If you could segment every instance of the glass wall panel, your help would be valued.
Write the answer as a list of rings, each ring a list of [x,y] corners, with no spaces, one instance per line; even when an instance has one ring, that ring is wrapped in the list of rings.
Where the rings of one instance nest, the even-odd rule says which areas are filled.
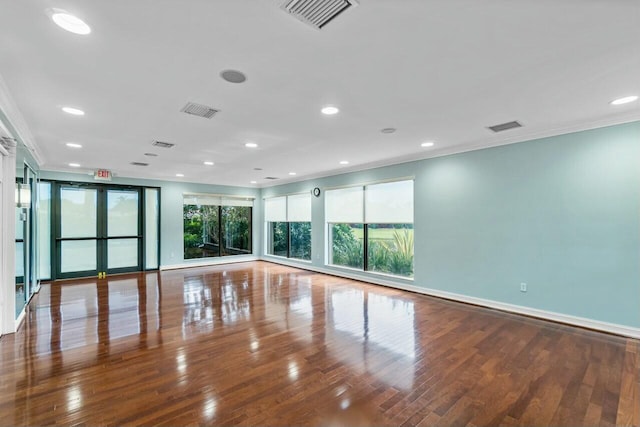
[[[223,206],[221,210],[222,212],[222,233],[224,241],[222,256],[247,254],[251,254],[251,212],[252,208],[239,206]]]
[[[138,239],[135,238],[131,239],[109,239],[107,245],[107,249],[108,269],[112,269],[128,267],[134,267],[138,265]]]
[[[290,222],[290,257],[306,260],[311,260],[311,222]]]
[[[39,279],[43,280],[51,278],[51,183],[47,182],[40,182],[38,185],[38,198],[39,202],[37,215],[38,227],[38,235],[39,263]]]
[[[145,266],[146,269],[157,269],[159,265],[158,255],[159,233],[159,191],[156,189],[151,189],[147,188],[145,191],[145,251],[146,255]]]
[[[93,271],[97,269],[97,240],[70,240],[68,241],[62,241],[60,246],[61,248],[60,258],[61,262],[61,273],[81,271]]]
[[[364,224],[354,224],[341,223],[337,224],[329,224],[330,240],[330,264],[350,267],[362,269],[364,265],[363,225]]]
[[[91,189],[68,187],[64,187],[60,189],[61,229],[60,237],[95,237],[97,232],[97,189]]]
[[[413,224],[368,224],[368,243],[367,247],[368,253],[368,270],[400,276],[413,277],[414,245],[414,235]]]
[[[134,236],[138,235],[138,223],[139,219],[138,212],[138,191],[130,191],[108,190],[107,197],[107,227],[108,237],[123,236]]]

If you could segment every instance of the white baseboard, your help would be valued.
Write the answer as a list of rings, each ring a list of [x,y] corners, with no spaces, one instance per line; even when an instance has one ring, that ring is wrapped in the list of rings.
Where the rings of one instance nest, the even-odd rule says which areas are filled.
[[[570,325],[637,339],[640,339],[640,328],[606,322],[560,313],[543,310],[460,294],[412,285],[382,278],[375,278],[345,271],[314,266],[306,263],[302,264],[272,257],[260,257],[261,260],[298,268],[360,281],[418,293],[489,308]]]
[[[159,269],[162,271],[167,270],[180,269],[185,268],[196,267],[213,266],[218,265],[236,263],[241,262],[256,261],[260,259],[254,255],[238,255],[240,256],[212,258],[209,258],[204,261],[198,261],[184,262],[180,264],[166,265],[161,265]]]

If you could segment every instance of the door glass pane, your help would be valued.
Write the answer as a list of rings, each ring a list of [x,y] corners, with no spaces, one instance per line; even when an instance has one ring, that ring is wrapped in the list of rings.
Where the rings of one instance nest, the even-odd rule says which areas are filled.
[[[91,189],[67,187],[63,187],[60,191],[61,213],[61,237],[95,237],[97,231],[96,227],[97,221],[97,189]],[[95,259],[94,261],[94,270],[95,268]]]
[[[19,282],[23,282],[24,270],[24,242],[15,242],[15,275]]]
[[[145,249],[146,259],[145,261],[146,269],[154,269],[158,268],[158,230],[159,226],[158,222],[159,214],[158,198],[159,192],[157,189],[145,189]]]
[[[23,217],[24,219],[23,209],[21,208],[15,208],[15,239],[18,240],[23,240],[24,238],[24,224]]]
[[[108,269],[138,266],[138,241],[137,237],[132,239],[114,239],[108,240]]]
[[[61,241],[61,251],[60,255],[61,259],[61,273],[80,271],[95,271],[97,268],[96,240],[80,240],[76,241]]]
[[[47,182],[40,182],[38,185],[38,195],[39,205],[37,213],[38,229],[39,266],[39,279],[47,279],[51,278],[51,220],[51,183]]]
[[[108,237],[123,236],[134,236],[138,235],[138,191],[129,191],[109,190],[107,194],[107,211],[108,222],[107,227]]]

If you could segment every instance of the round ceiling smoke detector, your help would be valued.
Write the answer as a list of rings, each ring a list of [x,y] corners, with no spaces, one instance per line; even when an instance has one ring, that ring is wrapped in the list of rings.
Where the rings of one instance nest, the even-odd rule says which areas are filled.
[[[396,132],[396,128],[385,128],[381,130],[381,133],[387,134],[391,134],[395,132]]]
[[[246,77],[242,72],[235,70],[225,70],[220,73],[220,76],[226,81],[232,83],[242,83],[246,81]]]

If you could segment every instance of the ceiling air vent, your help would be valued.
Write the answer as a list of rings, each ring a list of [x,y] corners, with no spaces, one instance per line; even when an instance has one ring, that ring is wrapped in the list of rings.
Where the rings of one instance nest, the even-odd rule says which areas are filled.
[[[513,121],[509,122],[492,126],[487,127],[494,132],[500,132],[505,131],[510,129],[522,127],[522,123],[521,125],[518,121]]]
[[[170,148],[174,146],[176,144],[164,142],[159,141],[155,141],[151,144],[154,146],[161,148]]]
[[[340,14],[349,8],[358,5],[357,0],[288,0],[282,5],[282,9],[302,22],[315,28],[320,29]]]
[[[269,177],[265,177],[264,179],[269,180],[276,180],[279,178],[275,177],[267,176]]]
[[[180,111],[188,114],[210,119],[217,113],[220,111],[207,106],[189,102],[183,107]]]
[[[149,166],[149,163],[139,162],[132,162],[129,164],[136,166]]]

